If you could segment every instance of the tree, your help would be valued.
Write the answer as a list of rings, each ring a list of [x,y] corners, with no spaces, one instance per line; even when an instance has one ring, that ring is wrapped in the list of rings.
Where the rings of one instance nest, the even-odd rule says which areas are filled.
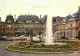
[[[30,41],[33,41],[33,31],[31,29],[30,34]]]
[[[80,39],[80,30],[78,33],[78,39]]]
[[[39,33],[39,38],[41,43],[41,37],[40,36],[42,32],[40,30]]]
[[[1,36],[1,29],[0,31],[0,38]]]

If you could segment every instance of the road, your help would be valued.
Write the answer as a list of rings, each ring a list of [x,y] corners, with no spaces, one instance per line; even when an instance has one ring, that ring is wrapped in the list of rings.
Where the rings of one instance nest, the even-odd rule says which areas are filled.
[[[14,42],[7,41],[0,41],[0,56],[80,56],[80,53],[70,53],[58,54],[37,54],[25,53],[13,52],[7,50],[4,48],[8,47],[8,46],[13,44],[17,42],[13,41]]]

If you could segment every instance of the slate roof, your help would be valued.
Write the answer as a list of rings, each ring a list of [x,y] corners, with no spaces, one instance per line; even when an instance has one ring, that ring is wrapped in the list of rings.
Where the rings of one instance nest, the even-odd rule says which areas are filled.
[[[58,17],[52,17],[52,22],[56,22],[56,18]]]
[[[11,22],[14,22],[14,19],[12,15],[7,15],[5,22],[8,22],[9,19]]]
[[[73,16],[71,15],[70,14],[63,19],[67,22],[68,22],[68,20]]]
[[[77,12],[73,14],[73,15],[75,19],[80,19],[80,11]]]
[[[37,22],[36,21],[40,22],[40,20],[38,16],[34,15],[21,15],[17,18],[16,22],[23,21],[21,22],[25,22],[29,20],[33,22]]]
[[[42,23],[46,23],[47,17],[47,15],[44,15],[44,16],[41,20]]]

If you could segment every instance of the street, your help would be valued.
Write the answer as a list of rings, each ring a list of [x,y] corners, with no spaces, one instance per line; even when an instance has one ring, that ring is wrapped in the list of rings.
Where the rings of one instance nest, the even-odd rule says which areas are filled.
[[[4,48],[8,47],[8,46],[13,44],[17,42],[16,41],[10,42],[12,41],[0,41],[0,56],[80,56],[80,53],[69,53],[57,54],[37,54],[25,53],[13,52],[7,50]]]

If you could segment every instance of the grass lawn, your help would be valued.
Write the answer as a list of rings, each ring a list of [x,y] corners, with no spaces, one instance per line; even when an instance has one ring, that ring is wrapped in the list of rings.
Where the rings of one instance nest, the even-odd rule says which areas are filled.
[[[61,52],[74,51],[80,51],[80,49],[67,50],[43,50],[31,49],[22,49],[14,47],[12,45],[8,47],[9,49],[14,50],[26,51],[31,52]]]

